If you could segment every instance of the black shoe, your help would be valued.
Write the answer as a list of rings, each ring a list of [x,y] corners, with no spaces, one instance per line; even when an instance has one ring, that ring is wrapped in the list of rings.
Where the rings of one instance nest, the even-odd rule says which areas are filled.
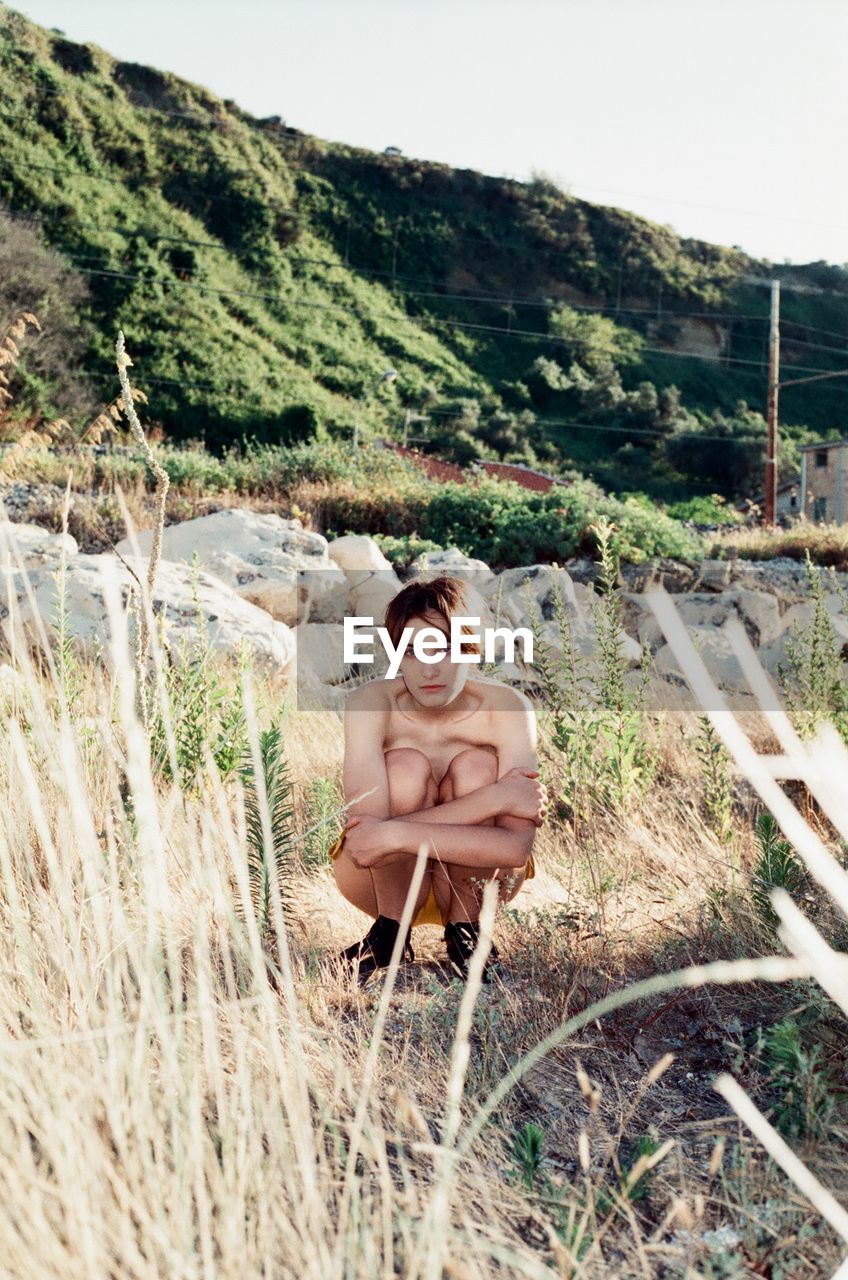
[[[379,915],[364,938],[339,952],[339,957],[352,971],[357,970],[357,981],[361,986],[377,968],[388,966],[396,941],[400,925],[399,921]],[[414,952],[410,942],[411,930],[410,925],[400,959],[414,961]]]
[[[453,970],[464,979],[467,978],[469,961],[476,948],[479,937],[479,922],[462,921],[460,922],[447,922],[444,933],[448,956]],[[483,968],[482,981],[488,983],[491,979],[491,971],[500,954],[493,942],[490,951]]]

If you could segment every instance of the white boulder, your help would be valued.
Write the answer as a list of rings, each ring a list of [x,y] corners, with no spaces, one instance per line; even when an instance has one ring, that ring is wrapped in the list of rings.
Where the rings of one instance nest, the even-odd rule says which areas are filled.
[[[516,626],[529,626],[532,608],[541,621],[551,621],[555,615],[555,590],[560,594],[565,606],[566,614],[572,622],[576,621],[581,628],[587,626],[588,614],[585,607],[590,595],[586,586],[575,584],[566,569],[547,565],[534,565],[504,570],[481,589],[493,613],[504,623]],[[528,593],[532,603],[528,607]]]
[[[801,643],[801,633],[809,627],[813,620],[815,606],[811,603],[806,602],[790,606],[783,619],[784,627],[780,634],[772,643],[760,650],[758,655],[763,664],[770,673],[777,675],[778,667],[789,668],[789,646],[792,642]],[[825,602],[836,641],[841,648],[843,659],[848,659],[848,617],[844,611],[842,599],[837,595],[827,595]]]
[[[52,532],[39,525],[1,520],[0,525],[0,561],[5,562],[8,553],[10,567],[14,568],[21,564],[27,569],[36,569],[48,564],[57,567],[63,552],[66,560],[76,555],[78,551],[78,544],[70,534]]]
[[[382,673],[382,669],[376,670],[374,664],[345,664],[343,656],[343,626],[336,624],[322,624],[309,622],[300,624],[294,629],[297,657],[297,678],[300,684],[303,680],[308,687],[315,679],[323,684],[334,685],[342,683],[354,675],[364,672],[369,676]],[[378,660],[383,652],[382,647],[375,644],[371,651]]]
[[[343,611],[348,602],[346,577],[328,555],[326,538],[303,528],[300,521],[243,509],[228,509],[166,527],[163,534],[162,556],[166,561],[191,563],[196,553],[200,567],[229,585],[238,595],[289,625],[306,617],[327,598],[333,598],[332,611]],[[148,555],[153,540],[151,529],[137,534],[137,544],[140,554]],[[134,554],[131,539],[126,538],[115,549],[125,556]]]
[[[191,567],[165,561],[159,564],[153,594],[154,612],[164,612],[165,641],[176,660],[181,640],[191,644],[199,639],[202,616],[209,649],[214,654],[236,656],[244,643],[252,660],[283,675],[294,660],[295,646],[292,629],[237,594],[229,585],[202,571],[197,577],[196,594]],[[121,602],[126,603],[134,583],[130,569],[143,580],[148,566],[145,559],[126,557],[128,569],[115,555],[107,554],[78,555],[68,562],[65,587],[65,603],[69,633],[86,649],[98,642],[103,653],[108,657],[110,628],[106,592],[112,584]],[[38,641],[38,614],[49,636],[53,629],[57,605],[57,591],[54,571],[44,568],[28,574],[34,598],[31,602],[21,574],[7,574],[7,583],[17,600],[13,615],[4,619],[4,629],[19,623],[30,638]]]
[[[716,685],[723,690],[733,691],[747,689],[747,683],[733,651],[728,635],[722,628],[715,626],[688,626],[687,630]],[[683,684],[685,680],[670,644],[663,644],[654,657],[654,668],[660,675],[669,676]]]
[[[682,593],[675,597],[675,603],[682,619],[687,625],[701,628],[723,626],[729,617],[736,616],[741,620],[750,638],[755,645],[770,644],[778,637],[784,625],[776,596],[767,593],[743,588],[734,588],[720,593]]]
[[[375,541],[368,536],[350,534],[334,539],[329,545],[329,552],[334,562],[346,573],[368,571],[391,571],[392,566]]]
[[[410,564],[410,570],[414,576],[439,576],[443,575],[471,581],[478,590],[484,593],[496,581],[496,576],[485,562],[465,555],[456,547],[452,546],[442,550],[421,552]]]
[[[571,648],[578,658],[595,659],[598,651],[597,634],[590,619],[585,625],[575,625],[571,621],[569,627]],[[563,656],[565,648],[564,638],[556,621],[543,623],[541,629],[542,639],[556,660]],[[642,646],[624,631],[619,631],[617,638],[620,656],[630,666],[638,666],[642,658]]]
[[[330,542],[329,547],[334,563],[343,570],[350,588],[349,614],[353,616],[372,617],[377,625],[381,625],[387,606],[401,588],[401,584],[391,564],[372,538],[362,535],[346,535]]]

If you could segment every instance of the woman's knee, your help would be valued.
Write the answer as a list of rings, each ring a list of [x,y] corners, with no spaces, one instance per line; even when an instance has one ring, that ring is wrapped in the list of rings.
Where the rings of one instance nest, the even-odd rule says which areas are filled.
[[[340,894],[355,907],[376,918],[378,914],[378,908],[373,877],[367,869],[357,867],[343,850],[333,864],[335,882]]]
[[[411,813],[435,803],[437,791],[430,762],[423,753],[414,748],[393,748],[384,753],[389,787],[390,809],[391,814]]]
[[[482,748],[467,748],[453,758],[443,779],[441,786],[450,788],[454,796],[463,795],[488,785],[497,780],[498,768],[498,761],[496,753]]]

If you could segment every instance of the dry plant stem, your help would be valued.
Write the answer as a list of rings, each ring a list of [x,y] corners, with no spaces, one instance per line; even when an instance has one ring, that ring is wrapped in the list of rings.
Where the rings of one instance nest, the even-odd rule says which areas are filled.
[[[530,1069],[551,1051],[584,1027],[609,1013],[642,999],[681,988],[694,988],[710,984],[725,985],[754,981],[781,982],[812,976],[809,963],[792,957],[771,956],[733,961],[718,961],[654,976],[617,991],[598,1001],[556,1028],[515,1064],[488,1096],[469,1125],[457,1147],[459,1157],[467,1152],[503,1099]]]
[[[132,363],[126,353],[123,331],[119,331],[116,347],[116,361],[122,392],[124,408],[132,433],[140,447],[150,468],[156,479],[156,515],[147,573],[147,598],[142,601],[137,656],[139,699],[143,725],[147,728],[148,722],[146,687],[146,667],[149,645],[151,606],[156,573],[161,554],[167,494],[170,482],[167,472],[156,459],[146,438],[135,408],[127,369]]]
[[[288,942],[287,930],[277,876],[272,876],[270,882],[271,905],[279,966],[288,1017],[288,1028],[293,1058],[297,1066],[296,1078],[297,1094],[295,1109],[299,1112],[295,1133],[300,1150],[301,1169],[305,1179],[310,1215],[316,1228],[319,1220],[317,1185],[315,1181],[316,1157],[309,1099],[309,1087],[305,1069],[306,1058]],[[261,821],[264,850],[268,865],[274,866],[272,825],[259,743],[259,734],[255,695],[249,673],[245,671],[243,683],[244,710]],[[245,890],[247,914],[252,926],[252,945],[259,948],[260,972],[264,969],[264,959],[255,918],[249,908],[250,898],[243,859],[237,851],[235,861],[239,864]],[[267,1013],[271,1014],[270,987],[266,980],[265,989],[268,995]],[[218,771],[210,760],[210,772],[214,777]],[[215,779],[220,789],[220,776]]]
[[[423,843],[418,849],[415,867],[402,912],[397,936],[388,967],[375,1020],[368,1054],[359,1088],[359,1099],[350,1135],[341,1203],[338,1213],[335,1248],[333,1254],[333,1274],[343,1279],[345,1272],[345,1244],[347,1228],[354,1188],[355,1170],[367,1112],[371,1097],[371,1091],[383,1034],[407,932],[412,920],[413,909],[427,866],[427,850]]]
[[[425,1249],[421,1274],[424,1280],[439,1280],[443,1273],[445,1234],[440,1228],[449,1214],[452,1189],[458,1164],[456,1157],[455,1146],[461,1120],[461,1103],[470,1056],[470,1039],[474,1006],[481,990],[484,965],[492,946],[492,931],[498,899],[498,888],[492,880],[484,885],[482,906],[479,920],[480,932],[478,942],[469,964],[465,988],[458,1013],[448,1080],[441,1141],[437,1150],[439,1172],[420,1234],[421,1247]]]
[[[155,627],[149,631],[150,650],[153,659],[158,707],[162,720],[172,775],[176,778],[178,771],[175,731],[168,693],[165,666],[165,655]],[[139,652],[136,646],[134,668],[137,688],[143,685],[144,689],[136,694],[140,710],[143,697],[149,718],[150,704],[146,680],[139,662]],[[135,542],[135,527],[122,489],[116,485],[116,493],[122,517],[130,539]],[[117,551],[117,557],[138,585],[138,600],[145,603],[145,588],[134,569]]]
[[[787,839],[795,846],[814,878],[834,899],[848,917],[848,877],[777,783],[773,759],[758,754],[710,676],[702,659],[695,649],[671,597],[664,592],[653,592],[646,597],[692,689],[736,763],[781,827]],[[848,774],[848,750],[835,733],[804,743],[800,742],[786,715],[770,702],[770,724],[791,749],[791,754],[778,767],[782,776],[801,776],[844,837],[848,838],[848,809],[843,798],[844,779]],[[745,647],[738,631],[731,628],[728,633],[734,646]],[[833,781],[841,775],[841,785],[834,791]],[[787,774],[786,769],[798,767],[798,774]]]
[[[661,591],[648,596],[651,607],[689,683],[741,771],[760,796],[806,864],[810,872],[848,917],[848,876],[779,785],[778,778],[801,778],[843,839],[848,839],[848,805],[844,793],[844,780],[848,772],[848,749],[833,727],[827,727],[810,742],[803,744],[780,705],[740,625],[727,627],[732,646],[763,713],[785,754],[777,757],[760,756],[727,705],[696,650],[671,599]],[[714,1085],[760,1142],[839,1235],[848,1243],[848,1214],[788,1146],[737,1083],[725,1073]],[[844,1011],[848,1008],[848,960],[833,950],[783,890],[773,890],[770,900],[781,921],[780,937],[808,967],[810,973]],[[837,1275],[848,1275],[848,1259],[839,1267]]]
[[[730,1075],[724,1073],[716,1079],[714,1087],[725,1099],[766,1150],[837,1233],[848,1243],[848,1213],[795,1154],[751,1100],[745,1091]]]

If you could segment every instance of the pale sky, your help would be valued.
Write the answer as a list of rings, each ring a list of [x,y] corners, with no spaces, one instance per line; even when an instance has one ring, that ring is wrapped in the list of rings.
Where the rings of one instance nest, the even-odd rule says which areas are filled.
[[[10,7],[79,41],[93,41],[118,57],[176,72],[260,116],[278,114],[290,125],[322,137],[378,150],[395,144],[407,155],[524,179],[540,171],[576,196],[636,211],[685,235],[731,245],[772,260],[848,262],[848,0],[135,0],[19,0]]]

